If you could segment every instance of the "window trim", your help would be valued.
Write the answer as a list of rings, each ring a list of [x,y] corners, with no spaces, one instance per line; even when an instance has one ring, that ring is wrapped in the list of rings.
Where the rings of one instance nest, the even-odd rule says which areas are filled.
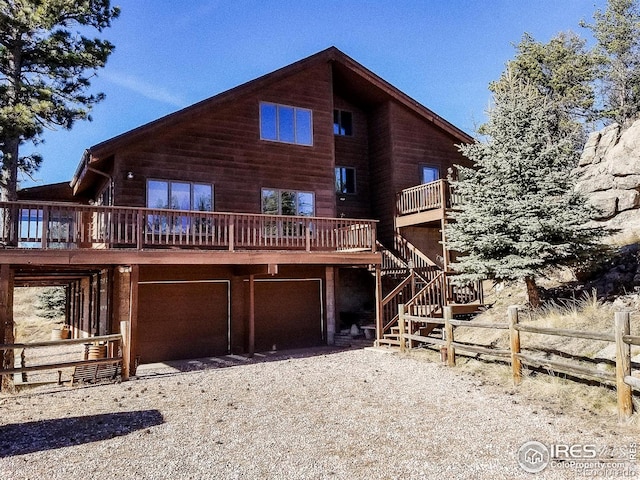
[[[354,137],[354,131],[353,112],[349,110],[345,110],[336,108],[334,108],[334,120],[333,124],[334,128],[334,136],[347,137]],[[351,117],[351,132],[347,134],[348,133],[339,133],[344,128],[343,126],[342,117],[343,113],[348,113]],[[337,124],[335,120],[336,116],[336,112],[338,115],[338,121]],[[336,132],[336,124],[338,127],[338,132]]]
[[[149,182],[164,182],[168,184],[168,196],[167,200],[170,200],[171,196],[171,184],[176,183],[189,184],[190,196],[189,203],[190,201],[190,208],[188,211],[207,211],[211,212],[215,211],[215,185],[212,183],[198,182],[194,182],[182,180],[173,180],[158,178],[147,178],[146,182],[145,197],[145,204],[146,208],[155,209],[158,207],[149,207]],[[211,203],[210,210],[198,210],[194,209],[194,186],[197,185],[206,186],[211,188]],[[157,208],[159,209],[180,210],[182,209],[174,209],[170,207],[170,201],[165,208]]]
[[[336,165],[334,170],[335,172],[335,184],[336,182],[335,189],[337,195],[357,195],[358,191],[357,186],[357,175],[355,167],[344,166],[340,166]],[[338,190],[338,179],[337,177],[339,168],[340,169],[345,171],[349,170],[353,170],[353,191],[351,192]],[[346,180],[345,183],[346,185]]]
[[[288,144],[293,145],[298,145],[306,147],[314,147],[313,114],[312,109],[290,105],[264,101],[259,101],[259,128],[260,140],[271,142]],[[294,141],[280,140],[279,107],[289,108],[293,109],[293,129]],[[263,134],[263,122],[262,109],[263,105],[270,105],[275,107],[275,119],[276,139],[265,138]],[[310,143],[303,143],[298,141],[298,127],[297,129],[298,115],[299,111],[309,112],[309,121]]]

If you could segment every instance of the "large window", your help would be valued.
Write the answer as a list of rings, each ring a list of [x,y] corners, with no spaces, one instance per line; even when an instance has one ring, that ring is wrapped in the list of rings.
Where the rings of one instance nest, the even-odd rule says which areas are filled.
[[[440,179],[439,168],[434,166],[421,166],[421,176],[422,176],[421,180],[422,184],[430,183]]]
[[[314,216],[315,209],[314,194],[310,192],[306,192],[275,189],[262,189],[262,213],[273,215],[287,215],[310,216]]]
[[[314,193],[297,191],[266,188],[262,190],[262,213],[272,215],[295,216],[314,216],[315,210]],[[270,237],[303,237],[306,233],[305,221],[298,219],[285,220],[285,219],[264,220],[263,227],[265,236]],[[313,225],[308,226],[313,232]]]
[[[352,113],[348,111],[344,111],[335,109],[333,114],[334,118],[334,134],[342,136],[353,136]]]
[[[356,190],[355,169],[350,167],[335,167],[335,176],[336,192],[339,194],[355,194]]]
[[[213,211],[213,186],[209,184],[160,180],[147,180],[147,207],[154,209],[168,209],[189,211]],[[199,235],[207,234],[211,228],[211,219],[192,215],[170,214],[164,212],[147,215],[147,231],[155,234],[184,233]]]
[[[205,184],[186,182],[159,180],[148,180],[147,185],[147,208],[205,211],[213,211],[213,188],[211,184]]]
[[[270,103],[260,102],[260,138],[266,140],[304,145],[313,145],[313,138],[312,111],[308,109]]]

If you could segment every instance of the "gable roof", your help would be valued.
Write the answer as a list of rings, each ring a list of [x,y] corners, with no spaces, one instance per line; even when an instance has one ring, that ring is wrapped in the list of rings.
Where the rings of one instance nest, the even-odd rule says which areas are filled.
[[[83,179],[90,163],[98,162],[111,154],[118,147],[137,140],[160,128],[177,123],[198,113],[262,88],[267,85],[304,70],[317,64],[331,62],[342,78],[347,78],[358,85],[358,89],[366,91],[368,95],[380,99],[391,99],[396,101],[449,134],[462,143],[469,143],[473,141],[472,137],[463,131],[404,93],[333,46],[322,51],[204,100],[97,144],[86,150],[71,182],[73,189]]]

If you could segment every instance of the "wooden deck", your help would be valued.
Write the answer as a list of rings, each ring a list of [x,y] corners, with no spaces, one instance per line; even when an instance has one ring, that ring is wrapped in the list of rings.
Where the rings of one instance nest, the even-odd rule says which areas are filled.
[[[63,203],[37,202],[0,202],[0,243],[5,247],[0,252],[0,259],[20,263],[36,253],[39,263],[88,264],[101,257],[107,263],[129,261],[139,263],[161,262],[166,256],[179,256],[186,263],[201,263],[206,255],[219,254],[219,261],[230,264],[246,264],[288,260],[280,263],[303,263],[300,254],[314,254],[312,263],[326,263],[339,258],[339,263],[360,259],[354,263],[362,263],[362,256],[378,258],[376,243],[376,221],[353,219],[169,210],[126,207],[109,207]],[[380,264],[379,259],[370,263]]]
[[[396,201],[396,212],[395,227],[398,228],[415,225],[426,224],[433,222],[440,222],[446,217],[447,211],[460,202],[460,200],[447,180],[437,180],[437,181],[408,188],[403,190],[397,194]]]

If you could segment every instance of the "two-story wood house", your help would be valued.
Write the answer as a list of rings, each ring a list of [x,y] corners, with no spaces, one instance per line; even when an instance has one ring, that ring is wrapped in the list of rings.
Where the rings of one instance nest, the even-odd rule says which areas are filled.
[[[478,303],[478,295],[462,298],[447,284],[447,255],[441,232],[451,200],[445,178],[455,164],[469,164],[455,146],[472,138],[338,50],[333,47],[87,149],[70,184],[49,185],[20,191],[20,202],[0,204],[6,225],[0,257],[0,316],[10,327],[12,288],[21,285],[63,285],[68,293],[67,321],[75,336],[99,335],[127,329],[130,343],[127,355],[131,364],[186,358],[332,344],[336,331],[354,322],[377,324],[377,342],[397,343],[392,330],[398,304],[419,297],[418,303]],[[5,344],[12,338],[7,326]]]

